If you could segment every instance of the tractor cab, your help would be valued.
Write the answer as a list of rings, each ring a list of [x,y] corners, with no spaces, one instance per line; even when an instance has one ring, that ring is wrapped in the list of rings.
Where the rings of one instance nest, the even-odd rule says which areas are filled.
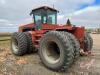
[[[37,8],[33,10],[31,10],[33,11],[29,14],[34,16],[33,17],[36,31],[37,30],[41,30],[43,24],[49,24],[53,25],[57,24],[57,13],[58,11],[56,9],[45,6],[42,7],[38,8]]]

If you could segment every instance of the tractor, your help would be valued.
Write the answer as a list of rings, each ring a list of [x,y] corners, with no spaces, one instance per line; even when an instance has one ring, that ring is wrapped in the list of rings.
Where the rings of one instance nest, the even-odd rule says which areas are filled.
[[[93,41],[91,37],[88,33],[85,32],[85,27],[77,27],[74,25],[69,25],[70,23],[68,22],[67,24],[63,25],[58,25],[57,22],[57,14],[59,11],[54,8],[52,8],[47,6],[43,6],[32,10],[30,14],[31,15],[33,16],[34,23],[32,23],[25,25],[21,25],[19,28],[18,32],[14,32],[11,37],[11,50],[14,55],[21,56],[27,53],[38,52],[39,55],[41,60],[45,67],[46,67],[52,70],[57,71],[64,71],[69,68],[72,64],[73,63],[77,60],[80,54],[81,49],[85,52],[91,52],[92,47],[93,45]]]

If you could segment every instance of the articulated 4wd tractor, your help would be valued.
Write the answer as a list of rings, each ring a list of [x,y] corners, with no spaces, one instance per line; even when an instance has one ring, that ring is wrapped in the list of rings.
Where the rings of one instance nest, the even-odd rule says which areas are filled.
[[[19,27],[19,31],[12,34],[11,45],[12,50],[11,48],[13,54],[20,56],[21,56],[27,53],[34,52],[38,51],[40,58],[43,64],[48,68],[55,71],[63,71],[69,68],[72,63],[78,58],[80,54],[80,50],[83,49],[84,52],[91,52],[92,47],[93,43],[92,39],[89,34],[85,32],[85,28],[83,27],[78,27],[70,25],[67,24],[62,26],[63,25],[57,25],[57,15],[58,11],[56,9],[45,6],[41,7],[40,7],[33,10],[32,11],[30,14],[31,15],[33,15],[34,21],[35,22],[30,24],[24,25]]]

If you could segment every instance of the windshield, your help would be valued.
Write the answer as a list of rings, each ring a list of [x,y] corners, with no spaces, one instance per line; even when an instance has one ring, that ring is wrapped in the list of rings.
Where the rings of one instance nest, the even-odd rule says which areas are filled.
[[[49,10],[46,11],[40,11],[42,12],[39,11],[35,12],[34,15],[34,20],[36,25],[39,24],[54,24],[52,25],[57,24],[57,12]]]
[[[47,23],[50,24],[56,24],[57,23],[56,19],[57,21],[56,17],[57,19],[56,14],[56,12],[50,11],[46,12],[48,13],[47,19]]]

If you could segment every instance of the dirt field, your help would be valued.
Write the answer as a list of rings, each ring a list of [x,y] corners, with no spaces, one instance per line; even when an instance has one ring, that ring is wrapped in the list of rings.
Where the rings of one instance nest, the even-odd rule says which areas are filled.
[[[80,56],[79,59],[80,60],[76,60],[78,61],[74,63],[67,71],[63,73],[59,72],[54,72],[44,67],[40,60],[38,55],[37,53],[23,56],[24,57],[18,57],[13,55],[10,50],[10,43],[9,39],[8,41],[0,41],[0,75],[100,75],[100,34],[93,34],[90,36],[92,36],[94,41],[93,52],[94,56],[86,56],[88,57],[84,56],[85,57]]]

